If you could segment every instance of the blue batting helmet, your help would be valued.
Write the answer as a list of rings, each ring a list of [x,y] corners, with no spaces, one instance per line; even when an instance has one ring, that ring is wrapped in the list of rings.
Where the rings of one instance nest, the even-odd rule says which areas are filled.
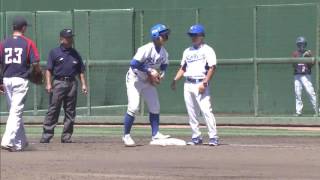
[[[159,38],[161,34],[169,34],[170,31],[169,28],[162,24],[158,24],[154,25],[150,30],[150,33],[151,37],[153,40]]]
[[[301,36],[296,39],[296,44],[307,44],[307,41],[305,37]]]
[[[200,24],[194,24],[196,25],[192,25],[189,29],[188,31],[188,35],[192,36],[193,35],[203,35],[204,37],[205,31],[204,26]]]

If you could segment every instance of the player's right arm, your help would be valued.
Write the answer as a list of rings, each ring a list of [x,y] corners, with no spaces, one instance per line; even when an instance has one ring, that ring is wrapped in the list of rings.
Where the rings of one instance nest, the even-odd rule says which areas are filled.
[[[30,46],[28,54],[28,57],[30,61],[30,63],[32,66],[32,67],[35,71],[40,73],[41,72],[41,68],[39,62],[40,62],[40,58],[38,50],[34,42],[30,40],[30,45],[28,46]]]
[[[54,64],[54,59],[55,59],[53,50],[51,50],[51,52],[49,54],[47,62],[47,66],[45,75],[46,81],[46,91],[49,93],[53,92],[52,91],[52,73],[54,66],[53,68]]]

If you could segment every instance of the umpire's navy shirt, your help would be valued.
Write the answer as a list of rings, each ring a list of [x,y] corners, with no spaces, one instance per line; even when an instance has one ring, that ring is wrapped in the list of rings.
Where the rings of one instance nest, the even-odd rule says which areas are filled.
[[[78,52],[73,48],[66,48],[61,45],[60,47],[55,48],[50,51],[47,63],[47,70],[51,71],[52,72],[54,77],[74,77],[79,74],[84,72],[85,71],[85,67],[83,63],[82,59]]]

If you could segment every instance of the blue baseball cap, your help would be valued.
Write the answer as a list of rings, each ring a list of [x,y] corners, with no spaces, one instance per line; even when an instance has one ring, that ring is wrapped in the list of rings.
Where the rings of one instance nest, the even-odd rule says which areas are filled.
[[[199,24],[194,24],[196,25],[192,25],[189,29],[187,33],[189,36],[204,36],[205,34],[205,30],[203,25]]]
[[[153,26],[152,27],[150,30],[150,34],[152,39],[154,40],[158,38],[162,35],[168,35],[170,33],[170,29],[166,26],[163,24],[157,24]]]

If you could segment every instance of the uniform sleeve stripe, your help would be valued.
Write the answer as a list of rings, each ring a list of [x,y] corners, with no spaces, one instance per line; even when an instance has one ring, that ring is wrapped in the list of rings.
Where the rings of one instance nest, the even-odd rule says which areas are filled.
[[[35,59],[38,63],[40,60],[39,53],[37,48],[34,42],[32,41],[30,41],[31,49],[32,50],[35,57]]]
[[[29,62],[30,60],[30,51],[32,50],[35,57],[34,57],[36,62],[39,62],[40,61],[39,54],[34,42],[30,39],[25,37],[26,36],[21,36],[23,39],[27,41],[27,47],[28,45],[27,50],[27,58]]]

